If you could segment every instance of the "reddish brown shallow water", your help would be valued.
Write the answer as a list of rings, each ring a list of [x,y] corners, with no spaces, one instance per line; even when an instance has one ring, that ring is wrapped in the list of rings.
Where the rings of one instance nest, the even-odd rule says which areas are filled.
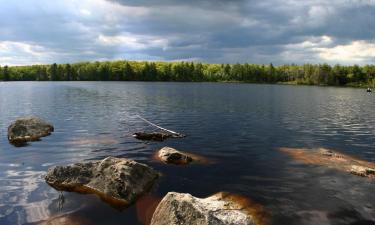
[[[197,197],[206,197],[221,191],[239,194],[270,215],[270,224],[375,224],[375,180],[356,176],[323,166],[301,163],[277,150],[281,147],[300,148],[317,148],[322,147],[335,150],[375,164],[375,96],[360,89],[282,86],[275,85],[167,83],[58,82],[22,83],[0,83],[0,225],[27,224],[96,224],[110,225],[121,224],[130,225],[147,224],[158,201],[169,191],[189,193]],[[50,166],[100,159],[110,155],[130,158],[152,166],[163,174],[149,194],[140,199],[137,203],[122,211],[108,205],[95,196],[64,192],[63,196],[44,182],[43,175]],[[8,144],[6,137],[6,127],[17,117],[31,114],[40,115],[54,124],[56,132],[40,141],[18,148]],[[165,145],[202,157],[215,163],[196,163],[186,166],[167,165],[153,160],[154,152]],[[169,139],[164,142],[143,142],[135,139],[130,135],[134,132],[153,129],[135,116],[139,115],[161,126],[186,134],[186,139]]]

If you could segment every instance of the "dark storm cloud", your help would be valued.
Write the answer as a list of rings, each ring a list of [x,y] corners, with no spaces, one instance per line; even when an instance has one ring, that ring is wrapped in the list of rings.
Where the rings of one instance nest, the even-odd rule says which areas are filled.
[[[246,0],[228,1],[224,0],[176,1],[168,0],[146,1],[136,1],[116,0],[117,3],[128,6],[141,6],[151,9],[151,13],[146,16],[134,27],[130,27],[132,32],[152,35],[167,36],[179,36],[181,40],[171,40],[169,52],[153,50],[150,54],[157,55],[161,57],[172,58],[179,54],[184,55],[191,55],[191,58],[201,58],[208,61],[215,61],[224,59],[229,62],[244,61],[252,61],[267,60],[269,54],[268,61],[289,62],[284,59],[276,59],[283,51],[285,47],[319,37],[327,36],[331,37],[332,43],[325,43],[325,47],[347,44],[357,40],[366,40],[370,43],[374,43],[375,33],[375,7],[374,1],[342,1],[338,0],[328,1],[265,0],[261,1]],[[244,57],[225,57],[224,53],[228,55],[228,48],[232,50],[232,55],[240,54],[245,48],[256,52],[251,55],[243,54]],[[319,58],[311,58],[312,49],[304,49],[308,60],[319,61]],[[196,48],[183,49],[183,47],[196,46]],[[203,55],[200,51],[210,52]],[[301,58],[298,62],[307,62]],[[298,55],[302,53],[298,49]]]
[[[327,61],[331,63],[371,63],[375,56],[371,50],[375,50],[375,0],[334,0],[330,1],[316,0],[299,1],[295,0],[194,0],[190,1],[156,0],[96,0],[68,1],[27,0],[23,2],[14,1],[1,6],[0,11],[0,49],[8,49],[8,53],[2,55],[0,50],[0,64],[6,60],[11,61],[12,55],[10,49],[20,49],[17,58],[29,51],[36,51],[34,58],[40,56],[39,60],[48,62],[55,61],[59,62],[89,60],[98,60],[118,58],[157,60],[200,60],[208,62],[215,62],[294,63],[317,62]],[[338,54],[346,53],[341,58]]]

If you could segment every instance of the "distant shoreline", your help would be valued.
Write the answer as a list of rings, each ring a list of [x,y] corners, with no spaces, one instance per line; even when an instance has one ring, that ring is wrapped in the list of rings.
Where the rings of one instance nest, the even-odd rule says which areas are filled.
[[[73,82],[71,83],[78,82],[116,82],[120,83],[125,82],[134,82],[155,83],[211,83],[232,84],[247,84],[268,85],[296,86],[317,87],[326,87],[347,88],[356,88],[361,89],[370,87],[371,88],[375,88],[374,86],[358,85],[359,86],[351,85],[331,85],[315,84],[317,85],[311,84],[299,84],[286,82],[270,83],[257,83],[253,82],[233,81],[135,81],[137,80],[129,81],[92,81],[88,80],[62,81],[54,81],[44,80],[40,81],[36,80],[26,80],[6,81],[0,80],[0,84],[1,83],[15,82],[13,83],[22,82],[41,82],[39,83],[48,82],[52,82],[56,83],[63,82]]]
[[[0,80],[9,81],[149,81],[170,82],[208,82],[241,83],[276,84],[299,85],[335,86],[342,87],[359,87],[364,88],[371,87],[375,87],[375,65],[366,65],[362,66],[354,65],[349,66],[321,64],[314,64],[294,65],[296,64],[274,66],[272,63],[267,65],[261,64],[211,64],[196,62],[152,62],[128,61],[123,60],[119,61],[93,62],[85,62],[70,64],[35,65],[25,66],[0,67]]]

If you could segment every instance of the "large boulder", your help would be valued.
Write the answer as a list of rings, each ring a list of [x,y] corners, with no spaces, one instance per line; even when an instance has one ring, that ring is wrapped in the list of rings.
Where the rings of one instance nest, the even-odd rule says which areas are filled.
[[[196,198],[189,194],[170,192],[162,199],[154,213],[151,221],[151,225],[192,225],[190,224],[199,225],[248,225],[263,224],[264,219],[257,217],[256,213],[260,211],[260,210],[253,208],[249,208],[249,205],[245,205],[235,201],[228,193],[219,193],[207,198]]]
[[[184,164],[188,164],[192,162],[193,160],[193,158],[187,154],[179,151],[173,148],[169,147],[164,147],[158,151],[158,157],[162,162],[166,163],[177,164],[177,165]]]
[[[100,161],[97,161],[84,163],[80,163],[64,166],[57,166],[49,169],[45,178],[46,182],[51,186],[60,191],[72,191],[82,193],[92,193],[97,195],[103,200],[115,206],[123,207],[134,203],[137,198],[150,189],[159,175],[157,172],[148,166],[128,159],[122,158],[108,157]]]
[[[42,137],[50,135],[54,130],[54,126],[49,123],[45,121],[44,120],[34,116],[32,116],[28,117],[20,118],[13,122],[8,128],[8,138],[9,142],[14,144],[18,144],[30,141],[34,141],[38,140]]]

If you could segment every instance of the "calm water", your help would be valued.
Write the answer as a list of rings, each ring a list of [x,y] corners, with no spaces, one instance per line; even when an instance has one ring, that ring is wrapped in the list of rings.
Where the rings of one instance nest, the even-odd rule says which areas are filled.
[[[163,197],[168,191],[187,192],[199,197],[204,197],[219,191],[228,191],[246,196],[263,205],[272,215],[272,224],[375,224],[375,182],[368,179],[345,174],[321,167],[301,165],[276,150],[280,147],[324,147],[338,150],[375,162],[375,94],[367,94],[363,89],[292,86],[236,84],[186,83],[163,83],[61,82],[52,83],[21,82],[17,83],[0,83],[0,224],[37,224],[48,219],[61,216],[83,224],[121,224],[126,225],[141,224],[150,212],[149,205],[156,199]],[[147,197],[124,211],[119,211],[100,201],[95,196],[65,193],[62,201],[59,193],[44,183],[43,176],[49,167],[83,161],[102,159],[107,156],[117,156],[130,158],[150,165],[164,174]],[[25,115],[38,115],[54,123],[55,133],[20,149],[8,144],[6,135],[7,127],[15,118]],[[165,165],[152,161],[151,156],[159,147],[167,146],[202,155],[216,161],[216,164],[181,167]],[[189,135],[183,139],[171,139],[161,143],[139,141],[132,138],[130,133],[153,129],[135,116],[140,115],[162,126]]]

